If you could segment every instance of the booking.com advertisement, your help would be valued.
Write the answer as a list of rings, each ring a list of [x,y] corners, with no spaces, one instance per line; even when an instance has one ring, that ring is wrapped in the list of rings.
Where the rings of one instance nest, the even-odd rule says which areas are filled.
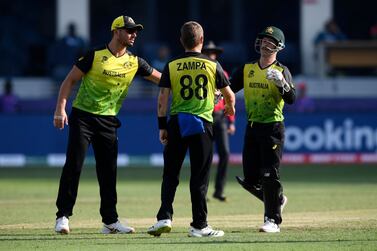
[[[377,114],[362,113],[289,113],[285,115],[285,152],[283,156],[283,163],[295,163],[299,164],[308,163],[377,163]],[[22,166],[32,164],[36,165],[43,164],[60,166],[64,164],[68,133],[68,127],[61,131],[53,127],[51,117],[43,115],[27,115],[7,116],[0,116],[0,123],[2,127],[0,134],[1,139],[0,150],[0,166]],[[132,113],[118,116],[123,124],[118,130],[119,146],[119,166],[125,166],[134,164],[153,165],[161,165],[163,148],[158,139],[157,119],[153,113]],[[242,150],[246,121],[245,115],[240,112],[236,119],[236,134],[230,137],[231,154],[230,161],[233,165],[242,163]],[[89,148],[87,161],[93,160],[93,152]],[[216,153],[213,160],[217,161]]]

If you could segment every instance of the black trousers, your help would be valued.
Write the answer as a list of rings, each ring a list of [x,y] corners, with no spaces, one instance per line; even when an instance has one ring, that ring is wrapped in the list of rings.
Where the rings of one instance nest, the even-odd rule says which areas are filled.
[[[278,224],[282,223],[281,210],[281,205],[283,193],[283,189],[280,180],[280,176],[279,172],[284,143],[284,132],[285,130],[283,122],[263,123],[249,123],[247,125],[244,139],[243,156],[243,169],[245,178],[245,182],[255,186],[261,187],[261,195],[258,197],[263,199],[265,209],[264,216],[274,220]]]
[[[56,214],[58,218],[64,216],[68,217],[72,215],[74,205],[76,201],[80,176],[87,150],[90,144],[92,144],[95,156],[97,177],[100,189],[100,195],[101,199],[100,212],[102,220],[105,224],[110,224],[118,221],[118,216],[116,208],[117,198],[116,188],[118,147],[117,130],[120,126],[120,121],[114,116],[100,116],[89,113],[73,108],[69,118],[69,136],[66,157],[66,161],[61,176],[58,195],[56,203],[58,210]]]
[[[165,147],[164,152],[164,162],[163,179],[161,189],[161,206],[157,215],[157,220],[168,219],[173,219],[173,203],[177,187],[179,183],[179,175],[187,151],[189,148],[190,162],[191,166],[190,189],[192,208],[192,214],[193,220],[190,226],[201,229],[207,226],[207,204],[206,199],[208,188],[210,167],[212,160],[212,140],[213,136],[212,127],[212,123],[204,122],[205,126],[205,133],[190,136],[182,138],[180,134],[177,116],[172,116],[168,123],[168,143]]]
[[[213,126],[214,140],[217,152],[219,157],[219,161],[217,167],[215,182],[215,190],[214,194],[219,195],[219,196],[223,195],[226,181],[227,170],[230,152],[229,141],[228,127],[227,120],[222,110],[219,112],[214,112],[213,115],[214,123],[213,121]]]

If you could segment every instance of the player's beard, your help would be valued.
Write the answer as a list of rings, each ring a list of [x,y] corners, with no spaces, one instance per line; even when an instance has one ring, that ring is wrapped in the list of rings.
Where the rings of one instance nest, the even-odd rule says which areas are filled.
[[[135,39],[121,39],[121,38],[118,40],[121,45],[128,48],[128,47],[132,47],[134,45]]]
[[[132,47],[134,44],[134,39],[133,41],[131,40],[125,40],[125,42],[124,40],[122,44],[127,47]]]

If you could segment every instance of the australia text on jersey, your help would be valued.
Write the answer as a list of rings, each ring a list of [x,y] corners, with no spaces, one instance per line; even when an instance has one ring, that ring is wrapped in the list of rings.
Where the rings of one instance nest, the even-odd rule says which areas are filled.
[[[267,89],[268,89],[268,84],[264,83],[260,83],[252,82],[250,84],[249,82],[249,87],[252,88]]]

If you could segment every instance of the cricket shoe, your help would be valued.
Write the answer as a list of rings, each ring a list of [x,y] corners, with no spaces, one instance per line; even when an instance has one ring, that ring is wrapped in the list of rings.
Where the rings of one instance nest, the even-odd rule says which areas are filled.
[[[135,232],[135,229],[129,226],[125,225],[124,225],[118,221],[117,222],[110,224],[104,224],[101,232],[104,234],[130,234]]]
[[[270,218],[265,217],[265,221],[263,225],[260,227],[259,232],[273,233],[277,233],[281,231],[280,230],[279,225],[275,223],[273,219],[268,219]]]
[[[283,211],[288,201],[288,200],[287,196],[283,195],[283,198],[281,204],[281,213],[283,213]]]
[[[147,230],[147,233],[154,236],[159,236],[163,233],[167,233],[171,232],[172,227],[170,219],[163,219],[165,220],[160,220],[152,226]]]
[[[69,219],[67,217],[63,216],[56,220],[55,229],[56,232],[62,234],[68,234],[70,232],[69,223]]]
[[[226,196],[222,194],[214,193],[213,195],[213,199],[214,198],[220,201],[221,202],[226,202],[227,200]]]
[[[207,226],[207,227],[201,229],[197,229],[193,227],[190,227],[188,235],[190,237],[220,237],[224,236],[224,232],[221,230],[213,230],[211,226]]]

